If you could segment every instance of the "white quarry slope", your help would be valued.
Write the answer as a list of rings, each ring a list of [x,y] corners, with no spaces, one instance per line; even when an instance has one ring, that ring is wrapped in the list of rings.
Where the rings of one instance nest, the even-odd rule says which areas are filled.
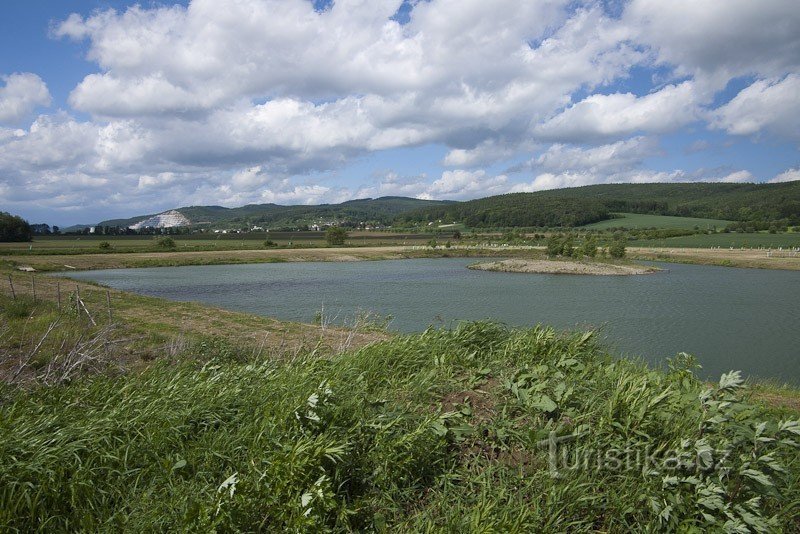
[[[172,227],[187,226],[191,224],[191,221],[181,213],[175,210],[172,210],[155,215],[130,226],[128,227],[135,230],[147,227],[156,228],[167,228]]]

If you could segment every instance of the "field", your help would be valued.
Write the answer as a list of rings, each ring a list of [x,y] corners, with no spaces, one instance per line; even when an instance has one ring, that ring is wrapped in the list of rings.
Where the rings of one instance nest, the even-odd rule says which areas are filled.
[[[494,247],[438,248],[434,250],[426,247],[381,246],[369,247],[288,248],[282,249],[236,250],[135,252],[94,254],[86,253],[70,255],[64,254],[33,254],[0,256],[0,266],[15,268],[32,268],[38,271],[62,271],[96,269],[159,267],[191,265],[207,265],[301,261],[354,261],[456,256],[471,257],[530,254],[531,247],[518,249]]]
[[[582,228],[601,230],[612,228],[641,229],[648,228],[662,228],[693,229],[696,227],[700,229],[711,229],[716,228],[721,229],[728,225],[731,221],[685,217],[678,217],[655,215],[624,213],[618,213],[618,218],[606,220],[584,226]]]
[[[38,236],[30,243],[0,243],[0,254],[59,254],[152,252],[162,250],[158,245],[156,237],[144,236]],[[211,235],[207,234],[177,235],[171,237],[175,242],[177,251],[257,250],[265,248],[265,241],[270,240],[278,247],[319,247],[327,245],[323,232],[267,232],[261,233]],[[345,245],[352,246],[370,246],[416,244],[424,244],[434,236],[426,234],[418,234],[358,231],[350,233]],[[107,242],[111,248],[101,250],[100,243]],[[449,236],[449,229],[443,229],[444,240]]]
[[[732,233],[699,234],[655,240],[647,240],[631,241],[629,246],[644,247],[687,248],[709,248],[714,247],[731,248],[770,248],[775,249],[782,248],[786,249],[800,247],[800,232],[781,233],[771,234],[766,232],[758,233]]]

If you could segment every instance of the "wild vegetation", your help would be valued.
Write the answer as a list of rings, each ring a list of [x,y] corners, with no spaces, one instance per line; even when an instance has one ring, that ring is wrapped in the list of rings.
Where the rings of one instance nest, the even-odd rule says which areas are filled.
[[[0,242],[27,242],[31,241],[33,233],[30,225],[25,220],[18,216],[11,215],[10,213],[0,211]]]
[[[221,344],[204,353],[188,351],[176,361],[155,363],[140,373],[77,379],[57,387],[4,391],[0,412],[0,529],[7,531],[211,530],[376,531],[549,531],[712,530],[769,532],[797,530],[800,492],[797,415],[752,403],[737,373],[726,375],[712,388],[693,376],[693,359],[680,355],[665,372],[608,356],[589,333],[562,334],[545,327],[513,331],[492,323],[467,323],[454,330],[429,330],[326,358],[310,351],[285,361],[267,357],[242,358]]]

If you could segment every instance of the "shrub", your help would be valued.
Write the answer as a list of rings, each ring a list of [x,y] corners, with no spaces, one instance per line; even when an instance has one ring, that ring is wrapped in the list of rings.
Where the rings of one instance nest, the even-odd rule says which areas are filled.
[[[550,257],[555,257],[561,254],[562,248],[561,240],[554,234],[548,238],[547,245],[547,255]]]
[[[332,246],[339,245],[343,245],[348,236],[347,232],[344,228],[333,226],[326,230],[325,235],[327,243]]]
[[[613,240],[611,244],[608,248],[608,252],[611,257],[619,259],[625,257],[626,253],[626,246],[624,240],[619,238]]]
[[[98,244],[98,248],[102,250],[109,250],[112,248],[110,243],[107,241],[103,241]]]
[[[157,239],[156,243],[159,248],[166,249],[175,249],[176,245],[175,241],[169,236],[165,236]]]

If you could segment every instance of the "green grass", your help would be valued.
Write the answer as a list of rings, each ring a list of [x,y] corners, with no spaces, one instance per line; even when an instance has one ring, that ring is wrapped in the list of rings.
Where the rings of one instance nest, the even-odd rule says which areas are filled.
[[[649,228],[662,228],[693,229],[697,227],[702,230],[716,228],[721,229],[728,225],[731,221],[712,219],[641,214],[627,213],[617,213],[621,217],[602,221],[584,226],[583,228],[602,230],[612,228],[640,229]]]
[[[800,496],[800,457],[791,436],[800,433],[798,424],[780,422],[790,415],[747,403],[735,373],[710,390],[692,374],[692,359],[680,357],[667,373],[607,355],[590,334],[563,335],[547,327],[513,331],[491,323],[466,323],[454,330],[430,330],[325,359],[312,352],[290,360],[233,360],[223,351],[202,365],[187,354],[183,364],[157,364],[138,375],[84,378],[64,386],[26,391],[0,390],[0,531],[352,531],[357,530],[425,532],[556,531],[596,532],[740,530],[797,531]],[[579,436],[560,446],[563,452],[683,450],[687,464],[634,463],[630,469],[591,462],[551,474],[546,440],[551,434]]]
[[[327,243],[322,232],[268,232],[270,233],[228,234],[215,236],[206,234],[182,235],[171,236],[176,244],[176,249],[165,249],[158,246],[156,237],[140,236],[39,236],[29,243],[0,243],[0,254],[24,255],[33,254],[92,254],[138,252],[190,251],[241,250],[259,250],[265,248],[264,241],[271,240],[279,247],[326,247]],[[387,232],[351,232],[346,242],[346,246],[366,246],[416,244],[423,244],[432,238],[430,234],[407,234]],[[105,241],[110,245],[107,249],[99,246]]]
[[[640,240],[628,242],[629,246],[689,248],[708,248],[713,247],[732,248],[771,248],[775,249],[780,247],[787,248],[800,247],[800,233],[796,232],[771,234],[766,232],[760,233],[732,233],[701,234],[654,240]]]

